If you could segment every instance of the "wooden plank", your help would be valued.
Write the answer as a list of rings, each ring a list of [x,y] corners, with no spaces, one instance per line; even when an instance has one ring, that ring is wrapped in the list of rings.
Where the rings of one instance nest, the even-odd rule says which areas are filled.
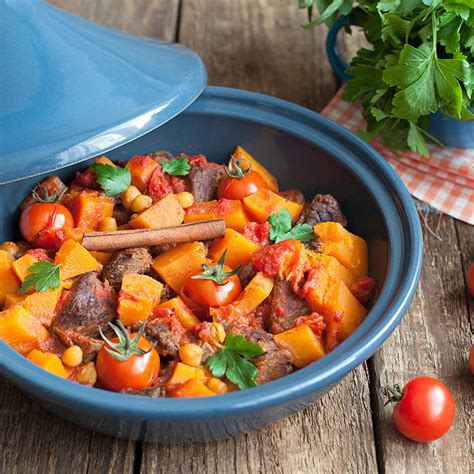
[[[459,246],[453,219],[444,215],[439,222],[438,234],[442,236],[442,242],[425,230],[424,235],[424,264],[420,285],[409,311],[396,331],[377,353],[374,358],[375,384],[379,389],[376,393],[376,414],[380,424],[381,446],[385,468],[388,474],[419,473],[467,473],[470,469],[470,445],[468,433],[472,433],[472,402],[474,393],[471,375],[468,370],[467,353],[471,340]],[[418,375],[430,375],[442,380],[451,390],[456,401],[456,416],[454,424],[449,433],[442,439],[430,444],[414,443],[401,436],[395,429],[391,419],[392,407],[386,406],[381,387],[386,384],[386,379],[403,383]],[[427,221],[431,228],[436,228],[439,216],[430,216]],[[472,235],[464,237],[473,244]]]
[[[209,83],[248,89],[278,96],[318,110],[324,106],[336,90],[336,83],[325,56],[323,43],[325,32],[323,28],[309,32],[300,29],[298,25],[305,20],[303,13],[297,12],[295,3],[284,0],[232,1],[195,0],[183,2],[182,8],[179,41],[197,52],[205,62],[209,75]],[[315,405],[296,415],[258,432],[217,443],[160,446],[144,443],[142,458],[142,472],[220,472],[306,472],[316,473],[339,472],[343,469],[347,472],[376,472],[376,466],[367,371],[363,365]]]
[[[76,426],[50,414],[21,393],[13,386],[0,378],[0,473],[40,473],[127,472],[133,472],[135,459],[135,443],[104,436]],[[51,3],[96,22],[132,33],[169,40],[175,39],[179,0],[104,0],[97,2],[66,0],[55,0]]]
[[[108,27],[124,31],[132,34],[171,41],[175,39],[179,6],[179,0],[102,0],[98,1],[80,0],[50,0],[50,3],[76,15]]]

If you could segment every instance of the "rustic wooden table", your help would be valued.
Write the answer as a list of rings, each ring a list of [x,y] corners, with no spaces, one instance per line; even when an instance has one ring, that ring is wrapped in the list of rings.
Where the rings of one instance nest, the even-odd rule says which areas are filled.
[[[409,311],[398,328],[375,356],[356,370],[315,405],[296,415],[259,432],[221,442],[186,445],[162,445],[118,440],[85,430],[49,414],[4,380],[0,387],[0,473],[99,472],[238,472],[373,473],[462,473],[473,472],[472,443],[473,380],[467,369],[467,355],[472,339],[472,301],[466,295],[463,274],[469,262],[474,261],[474,228],[447,217],[430,216],[427,224],[437,229],[442,241],[424,230],[424,264],[420,285]],[[327,62],[324,48],[325,28],[305,32],[298,26],[304,19],[304,14],[296,10],[295,0],[53,0],[54,4],[90,20],[139,35],[178,41],[196,51],[205,62],[209,75],[209,83],[253,90],[287,99],[318,111],[322,109],[336,91],[338,84]],[[389,380],[405,381],[419,374],[434,374],[450,387],[456,400],[457,410],[455,422],[449,434],[439,441],[427,445],[410,442],[398,435],[391,422],[391,407],[385,407],[381,390],[387,373]]]

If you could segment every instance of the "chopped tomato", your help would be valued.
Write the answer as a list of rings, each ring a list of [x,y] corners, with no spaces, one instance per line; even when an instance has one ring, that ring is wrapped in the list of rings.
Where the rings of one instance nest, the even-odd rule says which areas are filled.
[[[308,316],[302,316],[298,317],[295,321],[294,326],[298,326],[304,324],[308,325],[313,332],[316,336],[321,337],[322,333],[326,329],[326,325],[324,321],[324,317],[318,313],[315,312]]]
[[[243,230],[243,235],[249,240],[259,246],[262,247],[270,243],[269,236],[269,232],[271,227],[270,223],[266,222],[261,224],[254,222],[248,222],[245,226]]]

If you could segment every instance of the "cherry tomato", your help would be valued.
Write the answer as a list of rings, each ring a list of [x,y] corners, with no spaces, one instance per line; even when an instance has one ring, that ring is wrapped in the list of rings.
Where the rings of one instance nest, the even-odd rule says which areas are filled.
[[[448,431],[452,424],[455,412],[455,402],[449,390],[442,382],[430,377],[418,377],[413,379],[404,386],[401,396],[395,407],[393,414],[393,421],[398,431],[409,439],[420,442],[429,442],[440,438]]]
[[[97,374],[100,381],[106,389],[117,392],[124,389],[140,390],[149,386],[155,381],[159,374],[160,364],[160,359],[158,353],[148,341],[142,336],[138,342],[137,347],[150,352],[142,355],[133,355],[124,361],[119,361],[115,357],[105,350],[105,345],[100,349],[97,356],[96,365]],[[136,334],[131,334],[129,338],[133,339]],[[117,337],[110,342],[118,342]]]
[[[474,297],[474,262],[473,264],[472,262],[467,271],[466,278],[467,282],[467,286],[472,297]]]
[[[474,343],[471,347],[469,355],[469,362],[471,374],[474,375]]]
[[[221,307],[230,304],[238,297],[242,290],[241,284],[237,274],[224,279],[224,285],[219,285],[214,281],[210,279],[194,279],[191,277],[188,278],[182,291],[185,297],[189,298],[195,303],[200,306],[207,309],[211,307]],[[231,270],[229,267],[223,267],[226,272]]]
[[[268,187],[263,177],[257,171],[249,170],[242,178],[226,177],[221,180],[218,189],[218,197],[234,200],[239,200],[258,191],[259,189]]]
[[[48,248],[57,248],[61,243],[58,234],[58,230],[74,227],[74,220],[72,215],[68,209],[62,205],[57,203],[35,203],[26,208],[22,213],[20,219],[20,230],[23,237],[35,247]]]

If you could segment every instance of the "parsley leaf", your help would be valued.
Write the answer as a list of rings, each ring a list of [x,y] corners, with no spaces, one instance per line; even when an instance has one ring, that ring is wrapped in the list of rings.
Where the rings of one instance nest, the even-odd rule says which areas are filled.
[[[131,177],[130,170],[127,168],[115,167],[107,164],[99,163],[94,163],[91,167],[92,171],[95,173],[97,181],[101,188],[105,191],[105,195],[111,197],[123,192],[131,185]]]
[[[168,161],[164,160],[160,162],[162,167],[162,171],[172,176],[184,176],[188,175],[191,168],[188,158],[184,156],[178,158],[173,158]]]
[[[212,356],[207,360],[206,365],[211,371],[214,377],[221,377],[225,376],[242,390],[256,386],[256,379],[258,372],[257,368],[249,361],[244,357],[254,357],[262,355],[265,351],[257,344],[247,340],[242,335],[234,335],[231,331],[227,335],[224,346],[220,351]]]
[[[45,261],[41,261],[33,263],[28,269],[30,273],[25,279],[20,289],[20,293],[24,293],[33,287],[37,292],[41,292],[56,289],[60,287],[60,272],[59,270],[60,264],[55,264]]]
[[[290,239],[295,239],[304,243],[312,240],[315,235],[312,226],[305,224],[301,224],[291,227],[291,215],[287,209],[281,209],[276,216],[273,212],[267,219],[271,226],[269,233],[270,240],[276,243]]]

